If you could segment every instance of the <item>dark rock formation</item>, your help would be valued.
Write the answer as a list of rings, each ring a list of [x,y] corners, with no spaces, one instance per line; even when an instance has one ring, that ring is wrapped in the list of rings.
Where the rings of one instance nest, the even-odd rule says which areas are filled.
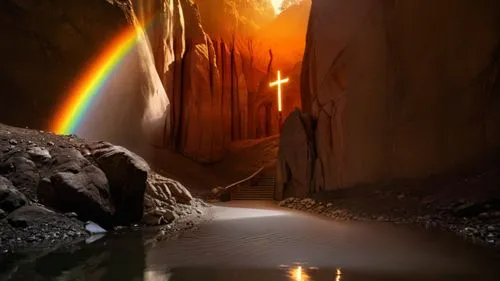
[[[9,180],[1,176],[0,177],[0,209],[8,213],[13,211],[27,204],[28,202],[27,198],[20,192],[19,192]]]
[[[111,197],[116,209],[115,219],[119,222],[140,221],[143,215],[143,201],[146,184],[150,168],[148,164],[140,157],[122,147],[117,146],[107,143],[98,143],[92,147],[92,154],[99,168],[103,171],[109,183]]]
[[[105,174],[94,166],[89,165],[76,173],[68,172],[58,172],[50,178],[50,184],[51,188],[39,188],[39,196],[40,202],[63,212],[75,212],[84,220],[92,220],[106,227],[112,226],[112,219],[115,211],[110,197],[109,185]]]
[[[83,230],[83,221],[93,221],[108,229],[118,226],[145,223],[154,225],[168,223],[178,218],[186,219],[191,216],[201,216],[202,201],[192,197],[189,191],[179,182],[161,176],[151,171],[149,166],[142,158],[120,146],[116,146],[105,142],[89,142],[73,136],[59,136],[48,133],[0,125],[0,192],[0,250],[25,246],[28,242],[37,243],[51,239],[72,239],[87,235]],[[13,181],[23,174],[37,174],[36,180],[28,181]],[[30,241],[19,240],[15,237],[26,238]],[[43,233],[44,229],[50,233]]]
[[[302,102],[304,111],[311,114],[316,121],[315,144],[317,156],[311,189],[331,190],[366,183],[385,182],[400,178],[422,178],[430,175],[456,171],[467,165],[475,165],[499,150],[500,138],[500,85],[498,76],[500,36],[500,3],[493,0],[475,2],[465,1],[355,1],[313,1],[307,36],[307,42],[302,71]]]

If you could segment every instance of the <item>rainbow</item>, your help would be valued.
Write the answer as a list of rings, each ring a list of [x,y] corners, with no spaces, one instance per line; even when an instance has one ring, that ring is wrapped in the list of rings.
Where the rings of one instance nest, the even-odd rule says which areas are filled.
[[[89,66],[83,74],[77,78],[76,82],[69,92],[69,96],[56,113],[54,119],[51,123],[50,130],[57,134],[71,134],[75,132],[78,126],[82,121],[93,100],[98,94],[104,86],[111,75],[127,55],[134,47],[144,33],[141,27],[130,27],[118,34],[97,57]]]

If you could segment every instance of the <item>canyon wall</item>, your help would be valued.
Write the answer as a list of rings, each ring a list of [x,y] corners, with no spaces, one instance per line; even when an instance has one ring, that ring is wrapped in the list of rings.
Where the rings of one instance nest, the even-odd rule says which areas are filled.
[[[293,159],[294,149],[283,140],[280,150],[280,196],[296,193],[296,189],[305,189],[305,193],[349,187],[361,184],[386,182],[396,179],[412,179],[456,171],[468,165],[475,165],[498,152],[500,145],[500,60],[500,2],[493,0],[468,1],[464,0],[447,0],[437,1],[425,0],[389,1],[360,0],[352,1],[327,0],[313,0],[302,71],[302,103],[305,114],[314,120],[313,153],[309,154],[312,173],[311,177],[291,172],[304,163]],[[308,141],[302,141],[303,151],[307,151]],[[287,121],[300,126],[295,117]],[[299,186],[293,182],[307,183]]]
[[[305,38],[305,29],[309,7],[306,5],[292,13],[275,28],[271,28],[276,19],[270,2],[262,0],[246,1],[225,0],[209,1],[200,0],[196,1],[180,0],[183,24],[173,24],[180,27],[174,30],[173,35],[179,41],[183,39],[183,52],[178,52],[169,69],[169,77],[163,81],[172,104],[171,121],[172,132],[169,146],[198,162],[207,163],[218,161],[224,156],[229,143],[235,141],[264,137],[277,134],[279,130],[276,91],[267,85],[272,80],[278,67],[284,66],[292,77],[293,82],[288,89],[293,90],[285,96],[286,114],[300,105],[299,84],[301,67],[297,67],[298,57],[276,65],[276,60],[286,56],[282,46],[275,46],[269,41],[270,36],[261,38],[253,34],[260,28],[275,30],[287,22],[292,21],[297,13],[301,15],[298,19],[303,26],[302,34]],[[299,44],[294,50],[299,53],[305,46]],[[288,38],[294,38],[291,32],[287,32]],[[295,36],[301,38],[300,29]]]
[[[277,20],[269,0],[219,0],[215,1],[169,0],[154,1],[146,0],[88,0],[62,1],[35,0],[21,1],[7,0],[0,3],[0,32],[6,40],[0,46],[0,77],[1,87],[0,121],[13,125],[47,130],[53,129],[54,119],[62,106],[82,83],[82,76],[102,53],[111,48],[113,40],[126,31],[142,27],[137,41],[123,57],[94,84],[95,95],[82,116],[75,133],[83,137],[111,141],[135,150],[152,146],[174,149],[198,162],[208,163],[221,160],[230,142],[273,135],[279,133],[276,90],[267,85],[275,76],[275,71],[279,68],[287,75],[291,75],[293,83],[286,86],[291,92],[285,95],[286,114],[299,104],[299,59],[295,58],[285,66],[279,62],[287,54],[268,42],[271,35],[259,40],[255,33],[264,26],[271,31],[290,21],[290,17],[276,25],[272,21]],[[301,17],[302,25],[307,21]],[[101,58],[102,65],[106,58]]]

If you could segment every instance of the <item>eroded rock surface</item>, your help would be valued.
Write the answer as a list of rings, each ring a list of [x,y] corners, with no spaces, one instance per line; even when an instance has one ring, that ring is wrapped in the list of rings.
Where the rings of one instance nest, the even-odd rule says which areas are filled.
[[[203,203],[197,199],[194,199],[189,191],[180,183],[174,180],[157,175],[152,175],[148,180],[146,194],[144,198],[145,210],[145,214],[143,220],[146,224],[156,225],[157,224],[168,223],[186,214],[190,214],[194,213],[201,214],[200,207]]]
[[[302,103],[304,112],[311,114],[316,124],[314,131],[317,157],[314,163],[314,174],[310,190],[322,189],[331,190],[363,184],[379,183],[401,179],[425,178],[431,175],[458,171],[469,166],[477,167],[500,150],[500,110],[498,65],[500,35],[499,2],[492,0],[478,2],[462,1],[447,1],[431,2],[414,0],[404,1],[333,1],[313,1],[302,70]]]

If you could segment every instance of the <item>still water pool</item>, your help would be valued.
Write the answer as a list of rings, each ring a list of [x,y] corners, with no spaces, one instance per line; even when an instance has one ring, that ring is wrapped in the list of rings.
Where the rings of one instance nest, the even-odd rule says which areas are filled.
[[[187,232],[176,239],[160,242],[152,246],[146,246],[147,234],[138,231],[117,235],[109,235],[90,244],[75,245],[44,254],[40,253],[11,257],[0,264],[0,280],[114,280],[121,281],[134,280],[159,281],[218,280],[222,281],[239,280],[265,281],[271,280],[308,281],[415,280],[500,280],[500,261],[494,252],[462,241],[450,235],[382,224],[369,223],[335,222],[304,214],[277,208],[269,203],[239,202],[212,207],[214,220],[200,226],[198,230]]]

